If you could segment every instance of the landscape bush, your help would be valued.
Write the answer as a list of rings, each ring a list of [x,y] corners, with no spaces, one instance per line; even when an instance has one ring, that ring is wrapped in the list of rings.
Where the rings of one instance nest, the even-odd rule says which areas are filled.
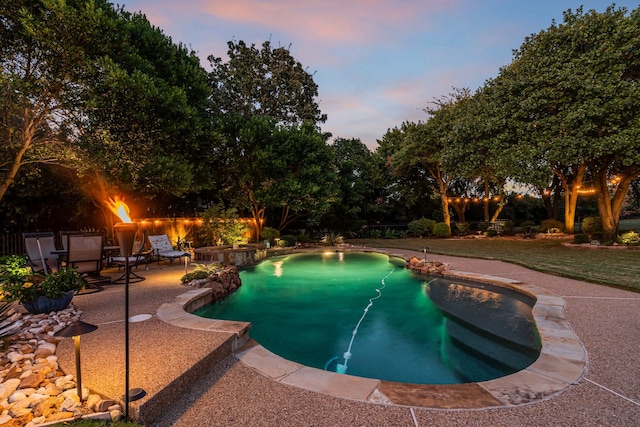
[[[450,226],[443,222],[439,222],[441,223],[436,223],[433,228],[433,235],[437,237],[449,237],[451,234]]]
[[[602,233],[602,225],[601,220],[599,216],[591,216],[583,219],[582,222],[582,232],[586,234],[591,234],[593,239],[593,233]]]
[[[297,240],[296,236],[290,235],[282,235],[280,238],[279,242],[279,246],[282,247],[291,247],[296,245],[297,241]]]
[[[497,230],[493,228],[488,228],[484,233],[485,236],[490,237],[494,237],[498,235],[498,234]]]
[[[621,244],[628,245],[634,245],[632,246],[640,245],[640,234],[637,233],[633,231],[629,231],[619,236],[616,240],[616,242]]]
[[[456,229],[457,229],[460,236],[466,236],[468,233],[470,228],[470,224],[465,222],[460,222],[456,223]]]
[[[436,222],[433,220],[425,218],[422,218],[417,220],[411,221],[407,226],[410,234],[417,237],[425,237],[429,236],[433,233],[433,229]]]

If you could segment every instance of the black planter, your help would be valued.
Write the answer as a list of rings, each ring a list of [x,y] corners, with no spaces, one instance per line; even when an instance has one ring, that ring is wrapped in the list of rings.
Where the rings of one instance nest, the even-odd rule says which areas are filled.
[[[65,309],[71,302],[74,295],[74,291],[68,291],[64,296],[54,299],[43,296],[41,296],[34,300],[24,302],[23,305],[26,310],[32,314],[49,313],[53,311],[59,311]]]

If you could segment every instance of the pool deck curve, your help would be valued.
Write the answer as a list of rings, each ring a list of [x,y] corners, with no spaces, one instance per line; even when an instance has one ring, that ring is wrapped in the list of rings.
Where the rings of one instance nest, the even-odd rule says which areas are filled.
[[[514,287],[537,297],[533,312],[543,345],[540,357],[527,369],[499,379],[478,383],[442,386],[403,384],[338,374],[307,367],[278,357],[247,337],[248,324],[201,318],[188,313],[205,302],[207,290],[191,289],[178,284],[183,270],[170,265],[152,266],[150,270],[137,272],[148,279],[130,286],[132,314],[153,313],[151,320],[131,324],[131,386],[145,388],[147,396],[131,405],[134,413],[146,425],[276,425],[280,423],[306,425],[351,425],[351,420],[357,419],[360,425],[461,425],[465,419],[493,425],[633,425],[640,415],[640,363],[637,356],[640,319],[640,294],[547,275],[502,262],[439,256],[429,256],[452,265],[454,274]],[[122,285],[111,285],[99,293],[76,297],[74,304],[85,311],[82,320],[99,325],[99,330],[83,338],[83,385],[117,400],[123,391],[122,344]],[[60,343],[58,353],[61,367],[67,372],[75,372],[72,347],[68,340]],[[386,251],[391,256],[423,256],[417,251]],[[323,413],[322,407],[341,409]],[[313,406],[297,406],[302,401]]]

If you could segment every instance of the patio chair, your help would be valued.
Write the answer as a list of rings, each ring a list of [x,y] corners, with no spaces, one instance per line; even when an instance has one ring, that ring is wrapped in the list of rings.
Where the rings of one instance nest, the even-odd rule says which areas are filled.
[[[41,232],[37,233],[23,233],[24,245],[30,267],[31,265],[33,271],[42,271],[46,274],[58,268],[58,257],[55,245],[53,232]]]
[[[110,282],[110,277],[105,277],[100,275],[103,261],[103,251],[104,235],[97,233],[81,235],[68,235],[68,249],[65,262],[67,267],[76,268],[89,287],[99,290],[102,289],[100,284]]]
[[[156,256],[160,259],[169,259],[171,264],[175,259],[182,259],[184,256],[185,262],[185,272],[187,268],[187,264],[191,258],[190,252],[180,251],[175,251],[167,235],[161,235],[147,236],[152,248],[154,256]]]
[[[60,231],[59,234],[60,241],[62,248],[65,252],[68,251],[68,237],[71,235],[82,235],[85,233],[82,231]]]
[[[153,251],[145,248],[146,234],[146,230],[143,230],[141,241],[135,241],[133,244],[133,250],[132,255],[128,257],[120,256],[114,256],[109,258],[109,265],[120,267],[126,267],[127,259],[128,259],[129,268],[136,267],[144,262],[147,271],[148,270],[149,256]],[[139,282],[146,279],[129,270],[129,282]],[[126,270],[123,275],[113,281],[112,283],[124,283],[126,278]]]

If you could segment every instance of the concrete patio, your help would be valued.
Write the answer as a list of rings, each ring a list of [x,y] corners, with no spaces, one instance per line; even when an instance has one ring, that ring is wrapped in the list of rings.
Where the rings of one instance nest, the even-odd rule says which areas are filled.
[[[304,425],[327,426],[341,425],[376,426],[490,425],[497,426],[566,425],[635,426],[640,418],[640,294],[544,274],[502,262],[429,255],[433,259],[451,264],[453,269],[471,273],[496,276],[517,281],[565,299],[564,316],[587,351],[586,372],[562,390],[524,404],[497,402],[475,405],[473,409],[443,409],[442,401],[457,401],[457,391],[450,386],[428,386],[419,391],[413,388],[401,404],[371,403],[349,393],[349,386],[344,386],[344,395],[314,391],[301,383],[282,381],[268,375],[269,369],[278,369],[278,365],[241,359],[257,346],[247,345],[235,356],[231,355],[234,345],[240,345],[233,333],[219,332],[205,323],[188,328],[167,322],[167,303],[178,300],[191,289],[180,285],[179,279],[185,271],[182,265],[164,263],[136,271],[147,279],[130,285],[130,316],[150,314],[150,319],[130,324],[130,388],[144,388],[148,395],[134,403],[134,410],[145,424],[160,426]],[[73,304],[85,311],[82,320],[99,326],[98,330],[82,338],[83,384],[98,393],[117,400],[123,395],[125,371],[124,312],[124,285],[109,285],[102,292],[76,297]],[[58,347],[60,365],[66,372],[75,373],[72,341],[64,340]],[[403,255],[421,257],[421,253],[406,251]],[[413,395],[424,395],[416,403],[410,399]],[[394,391],[388,387],[380,390],[391,396]],[[435,401],[433,405],[425,404],[425,399]],[[406,390],[394,390],[406,395]]]

